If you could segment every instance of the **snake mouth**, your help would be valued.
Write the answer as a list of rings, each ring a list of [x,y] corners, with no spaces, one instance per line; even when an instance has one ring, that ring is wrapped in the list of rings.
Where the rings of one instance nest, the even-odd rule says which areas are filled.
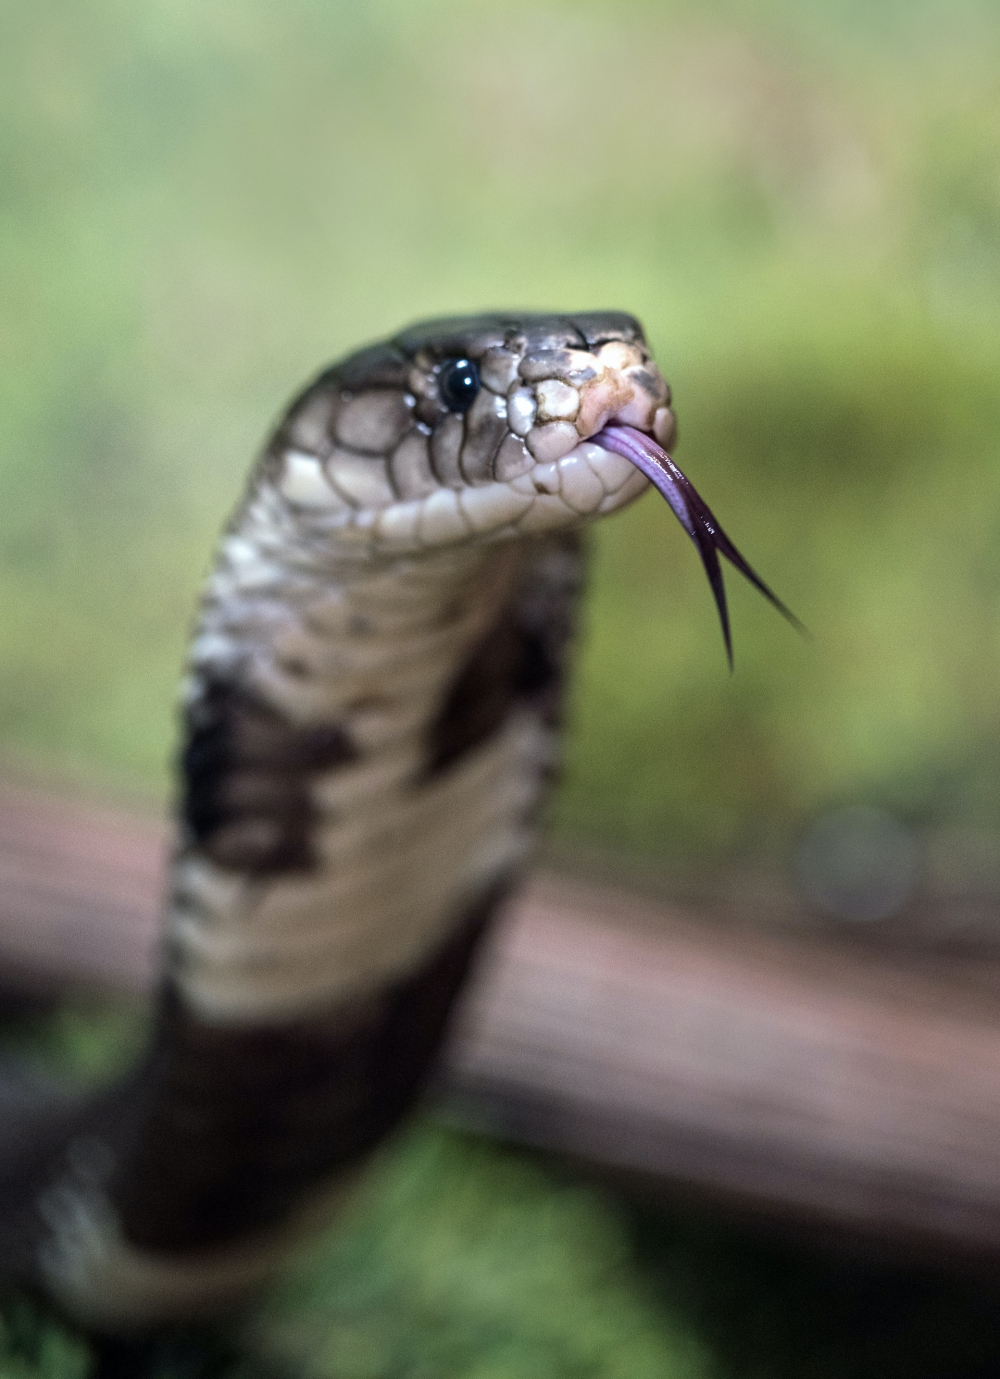
[[[703,499],[669,454],[648,434],[631,425],[611,423],[590,438],[592,442],[625,458],[647,478],[664,498],[697,548],[711,588],[720,619],[729,667],[733,666],[732,642],[726,594],[719,554],[726,558],[778,611],[799,633],[806,633],[803,625],[760,577],[727,536]]]

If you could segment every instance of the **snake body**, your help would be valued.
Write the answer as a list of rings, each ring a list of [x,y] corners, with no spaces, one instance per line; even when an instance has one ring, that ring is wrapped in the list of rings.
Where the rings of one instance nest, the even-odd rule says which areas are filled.
[[[141,1065],[122,1084],[79,1106],[10,1080],[0,1173],[0,1245],[9,1271],[97,1329],[129,1331],[230,1307],[265,1282],[292,1242],[335,1207],[365,1157],[412,1104],[431,1064],[478,942],[527,859],[557,760],[561,694],[582,564],[580,527],[638,498],[650,480],[608,440],[616,426],[661,456],[675,433],[669,393],[635,319],[620,313],[492,317],[421,323],[326,370],[293,402],[264,451],[222,540],[205,591],[184,680],[180,818],[166,906],[161,987],[154,1035]]]

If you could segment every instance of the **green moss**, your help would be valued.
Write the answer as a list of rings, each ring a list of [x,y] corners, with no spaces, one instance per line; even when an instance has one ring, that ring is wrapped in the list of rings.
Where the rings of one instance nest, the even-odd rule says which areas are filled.
[[[297,1360],[304,1374],[342,1379],[379,1379],[388,1375],[467,1376],[488,1379],[597,1375],[625,1379],[695,1379],[707,1373],[705,1353],[681,1319],[661,1300],[653,1301],[631,1259],[629,1239],[612,1203],[592,1189],[565,1180],[509,1151],[426,1128],[410,1132],[383,1160],[372,1182],[361,1194],[341,1232],[257,1322],[257,1345],[266,1353]]]
[[[3,1049],[38,1072],[72,1084],[88,1086],[112,1080],[129,1066],[142,1044],[147,1024],[146,1012],[136,1002],[119,999],[113,1000],[82,994],[66,1001],[54,1011],[29,1016],[3,1026]]]
[[[86,1342],[23,1299],[9,1299],[0,1310],[0,1379],[86,1379],[91,1370],[91,1354]]]

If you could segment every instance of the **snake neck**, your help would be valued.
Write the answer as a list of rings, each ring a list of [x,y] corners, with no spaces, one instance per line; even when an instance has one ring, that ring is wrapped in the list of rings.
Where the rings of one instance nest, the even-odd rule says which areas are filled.
[[[322,562],[284,535],[280,559],[251,505],[225,540],[207,587],[185,681],[182,824],[172,867],[167,917],[165,984],[152,1051],[128,1089],[76,1130],[43,1191],[46,1227],[39,1251],[46,1287],[77,1315],[116,1330],[215,1309],[267,1278],[292,1238],[341,1201],[356,1165],[399,1119],[421,1087],[479,939],[529,850],[555,761],[563,661],[581,569],[577,537],[568,534],[380,562],[325,556]],[[100,1164],[100,1175],[80,1178],[79,1161]]]
[[[184,827],[176,862],[169,925],[170,974],[187,1002],[209,1019],[271,1020],[296,1017],[400,973],[450,926],[462,905],[522,859],[532,840],[536,799],[549,773],[554,749],[551,716],[538,708],[561,671],[561,650],[537,605],[572,596],[577,561],[565,539],[449,549],[421,557],[380,563],[327,560],[323,570],[301,560],[273,565],[259,536],[245,528],[228,538],[208,590],[187,680]]]

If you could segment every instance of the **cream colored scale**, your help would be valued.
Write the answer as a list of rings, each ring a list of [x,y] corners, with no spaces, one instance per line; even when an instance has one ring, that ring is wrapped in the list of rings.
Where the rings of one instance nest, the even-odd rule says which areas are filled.
[[[433,779],[416,786],[426,755],[425,734],[456,671],[488,628],[526,563],[524,544],[453,549],[373,566],[344,566],[332,586],[329,570],[303,577],[290,591],[287,571],[274,588],[263,577],[267,552],[245,539],[239,562],[224,561],[219,579],[210,586],[191,668],[194,681],[243,665],[245,687],[302,727],[338,723],[360,751],[358,762],[316,777],[311,788],[319,818],[311,840],[320,863],[314,872],[275,878],[243,878],[196,854],[182,855],[175,864],[174,899],[168,919],[168,948],[179,987],[194,1009],[213,1021],[284,1021],[370,991],[408,972],[447,934],[472,899],[524,857],[532,841],[525,822],[554,749],[550,734],[530,711],[516,712],[488,742]]]

